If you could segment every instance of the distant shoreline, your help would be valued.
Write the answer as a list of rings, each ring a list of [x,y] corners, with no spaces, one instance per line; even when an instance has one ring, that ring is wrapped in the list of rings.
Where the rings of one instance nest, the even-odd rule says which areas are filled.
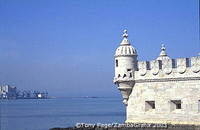
[[[93,96],[86,96],[74,97],[66,97],[62,96],[64,97],[53,97],[56,98],[120,98],[118,97],[105,97]]]
[[[5,98],[0,98],[0,100],[21,100],[25,99],[23,100],[34,99],[53,99],[66,98],[76,98],[79,99],[77,98],[82,99],[94,99],[105,98],[106,99],[111,98],[115,98],[115,99],[120,97],[104,97],[90,96],[76,97],[55,97],[51,96],[53,97],[41,98],[36,98],[32,97],[28,98],[11,98],[3,99]]]
[[[37,98],[31,97],[33,98],[0,98],[0,100],[17,100],[26,99],[24,100],[33,99],[52,99],[52,97],[42,98]]]

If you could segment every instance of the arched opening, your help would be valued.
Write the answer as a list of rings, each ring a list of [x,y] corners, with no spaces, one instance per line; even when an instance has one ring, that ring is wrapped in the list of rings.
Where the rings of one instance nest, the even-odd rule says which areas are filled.
[[[116,67],[118,67],[118,60],[116,60]]]
[[[126,77],[126,73],[125,75],[124,73],[123,78]]]
[[[132,77],[132,73],[130,73],[130,77]]]

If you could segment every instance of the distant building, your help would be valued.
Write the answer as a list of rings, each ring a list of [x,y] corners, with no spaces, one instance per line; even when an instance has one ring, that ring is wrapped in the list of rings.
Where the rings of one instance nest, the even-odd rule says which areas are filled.
[[[9,85],[2,85],[4,86],[0,86],[0,99],[47,99],[48,97],[48,93],[47,91],[43,92],[37,91],[24,90],[24,91],[17,90],[17,88]]]
[[[17,90],[16,87],[15,87],[8,85],[3,85],[5,86],[0,86],[0,99],[16,99],[17,93],[16,95],[17,91],[16,93]]]
[[[114,82],[117,86],[121,93],[123,98],[123,102],[126,106],[126,115],[127,113],[126,122],[129,123],[160,123],[183,124],[200,124],[200,56],[197,56],[189,58],[184,58],[172,59],[168,56],[166,52],[166,48],[162,45],[161,51],[158,57],[151,61],[138,61],[137,56],[137,52],[135,48],[131,45],[128,39],[127,31],[124,30],[123,39],[120,45],[116,50],[115,57],[115,73]]]

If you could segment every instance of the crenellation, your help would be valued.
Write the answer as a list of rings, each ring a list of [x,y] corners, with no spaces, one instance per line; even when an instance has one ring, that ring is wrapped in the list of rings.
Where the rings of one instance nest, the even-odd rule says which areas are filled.
[[[178,58],[177,61],[177,71],[181,74],[182,74],[186,72],[187,65],[187,61],[185,60],[188,58]]]
[[[158,77],[162,78],[177,77],[197,76],[200,74],[194,74],[200,72],[200,57],[198,56],[196,57],[187,58],[169,59],[165,59],[161,61],[160,60],[144,61],[139,61],[138,64],[138,69],[139,70],[135,71],[136,79],[139,78],[146,78],[154,76],[154,78]],[[148,69],[148,63],[149,63],[150,69]]]
[[[160,60],[154,60],[150,61],[150,64],[151,72],[153,75],[157,75],[159,72],[161,68],[161,64]]]
[[[179,58],[175,59],[171,58],[167,55],[165,46],[163,44],[162,46],[160,54],[155,60],[149,61],[137,61],[137,50],[130,46],[126,36],[125,37],[120,45],[127,46],[127,48],[131,48],[136,51],[134,53],[127,51],[120,54],[119,51],[124,48],[119,47],[116,51],[115,59],[120,66],[115,66],[115,73],[114,82],[117,86],[121,93],[123,98],[123,102],[126,106],[127,117],[126,122],[129,123],[135,123],[139,122],[146,123],[146,122],[153,123],[159,122],[160,123],[165,123],[165,122],[177,124],[199,124],[200,120],[200,56],[193,57],[189,58]],[[125,78],[124,76],[116,77],[120,74],[121,75],[126,74]],[[126,75],[130,74],[131,72],[132,76],[130,78]],[[125,34],[124,35],[128,32],[126,31]]]
[[[173,60],[171,59],[164,59],[166,60],[162,60],[162,70],[163,70],[165,74],[169,75],[172,71],[173,65]]]
[[[200,56],[196,56],[198,57],[192,57],[191,60],[191,68],[194,73],[196,73],[200,72]]]
[[[148,69],[147,62],[145,61],[139,61],[138,64],[138,69],[141,76],[144,76],[146,73]]]

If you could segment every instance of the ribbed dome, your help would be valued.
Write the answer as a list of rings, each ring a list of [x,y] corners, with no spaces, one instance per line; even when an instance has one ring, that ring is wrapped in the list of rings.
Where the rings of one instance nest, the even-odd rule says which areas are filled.
[[[120,46],[116,49],[115,56],[128,55],[137,55],[136,49],[130,45],[122,45]]]
[[[123,38],[122,42],[121,42],[119,47],[116,49],[115,56],[124,56],[133,55],[137,55],[137,53],[136,49],[132,46],[131,45],[129,42],[128,37],[127,30],[124,30]]]

